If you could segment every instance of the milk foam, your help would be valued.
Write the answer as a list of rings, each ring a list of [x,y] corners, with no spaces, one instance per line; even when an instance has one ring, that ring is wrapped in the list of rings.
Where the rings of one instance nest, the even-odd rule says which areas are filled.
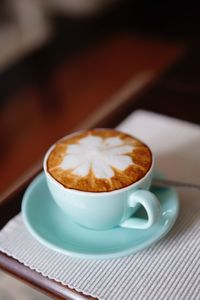
[[[96,178],[102,179],[104,178],[107,179],[111,178],[115,175],[113,168],[122,171],[129,167],[129,166],[133,164],[132,158],[128,154],[132,152],[135,146],[128,144],[126,144],[121,138],[117,137],[102,138],[98,136],[92,135],[91,134],[86,137],[82,138],[75,144],[71,144],[67,146],[65,154],[63,159],[59,167],[64,170],[72,170],[73,174],[84,177],[88,175],[91,170],[93,174]]]
[[[68,188],[82,191],[97,192],[107,192],[123,188],[132,184],[143,178],[150,168],[152,163],[152,157],[150,149],[143,143],[136,138],[125,133],[111,129],[92,129],[87,131],[75,134],[63,139],[56,143],[47,160],[47,169],[51,176],[65,187]]]

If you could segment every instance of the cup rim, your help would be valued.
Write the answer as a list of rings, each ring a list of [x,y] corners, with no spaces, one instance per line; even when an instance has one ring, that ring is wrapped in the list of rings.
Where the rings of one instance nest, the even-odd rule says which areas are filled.
[[[151,166],[147,172],[142,178],[135,182],[129,185],[122,188],[111,191],[105,191],[97,192],[89,191],[77,190],[72,188],[68,188],[64,186],[59,182],[48,172],[47,167],[47,160],[49,155],[57,143],[61,141],[67,137],[71,137],[74,135],[87,131],[87,129],[83,130],[76,131],[63,137],[59,139],[52,145],[50,147],[47,151],[44,157],[43,162],[43,169],[47,178],[51,180],[53,184],[54,184],[59,188],[64,191],[68,191],[75,194],[82,194],[87,195],[85,194],[92,195],[97,195],[101,196],[105,195],[118,193],[129,190],[130,189],[134,186],[136,187],[138,185],[148,177],[151,173],[154,167],[155,163],[155,159],[153,154],[149,146],[144,143],[149,149],[151,153],[152,163],[151,161]],[[105,128],[93,128],[93,130],[111,130],[113,129]],[[136,137],[137,139],[143,143],[141,140]],[[121,131],[119,130],[115,129],[117,130],[115,131]]]

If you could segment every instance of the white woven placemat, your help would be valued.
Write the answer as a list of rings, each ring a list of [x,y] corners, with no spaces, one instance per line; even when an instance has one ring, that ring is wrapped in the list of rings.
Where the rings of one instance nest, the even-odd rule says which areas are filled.
[[[179,193],[181,202],[181,209],[179,217],[173,229],[165,238],[155,245],[134,255],[122,258],[111,260],[87,260],[72,258],[49,249],[37,242],[29,233],[24,225],[20,214],[10,221],[3,229],[0,233],[0,250],[18,260],[30,268],[35,270],[43,275],[84,293],[101,299],[112,300],[119,299],[134,300],[155,300],[159,299],[196,300],[200,299],[200,192],[194,190],[184,189],[179,189]],[[173,132],[181,124],[184,131],[184,125],[189,130],[188,132],[196,138],[195,145],[197,145],[198,133],[200,138],[200,131],[198,127],[147,113],[140,111],[135,114],[127,120],[120,126],[123,130],[136,132],[137,126],[144,126],[144,133],[137,135],[145,140],[145,133],[148,141],[148,127],[152,130],[151,121],[162,129],[162,121],[165,125],[165,129],[169,126]],[[192,176],[190,172],[190,182],[197,182],[196,177],[199,171],[195,169]],[[196,158],[196,147],[193,154],[191,150],[191,157]],[[185,171],[190,169],[185,162]],[[151,144],[155,151],[156,142]],[[144,120],[147,122],[145,131]],[[197,168],[200,161],[196,161]],[[153,137],[150,141],[156,141]],[[171,169],[175,165],[172,162]],[[163,134],[163,142],[165,137]]]

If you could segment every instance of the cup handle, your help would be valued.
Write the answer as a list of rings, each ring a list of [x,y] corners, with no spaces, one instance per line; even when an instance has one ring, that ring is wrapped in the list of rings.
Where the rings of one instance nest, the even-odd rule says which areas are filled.
[[[128,206],[131,207],[135,207],[138,203],[142,205],[146,211],[148,219],[146,220],[140,218],[134,217],[130,217],[120,224],[121,227],[139,229],[145,229],[149,228],[154,224],[155,224],[158,219],[160,215],[160,204],[158,199],[152,192],[144,190],[137,190],[130,195],[128,201]]]

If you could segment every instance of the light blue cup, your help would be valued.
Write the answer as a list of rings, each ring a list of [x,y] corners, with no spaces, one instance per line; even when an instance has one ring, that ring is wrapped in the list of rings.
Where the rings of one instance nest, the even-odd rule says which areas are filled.
[[[144,177],[135,183],[124,188],[108,192],[87,192],[66,188],[58,182],[48,173],[46,164],[48,157],[54,146],[54,144],[48,151],[45,156],[43,165],[49,189],[56,203],[66,215],[66,218],[70,217],[78,224],[91,229],[100,230],[104,230],[119,226],[129,228],[146,229],[154,225],[160,216],[160,204],[157,198],[153,193],[149,191],[151,185],[154,160],[154,158],[150,169]],[[147,212],[147,219],[141,219],[133,216],[134,214],[141,204]]]

